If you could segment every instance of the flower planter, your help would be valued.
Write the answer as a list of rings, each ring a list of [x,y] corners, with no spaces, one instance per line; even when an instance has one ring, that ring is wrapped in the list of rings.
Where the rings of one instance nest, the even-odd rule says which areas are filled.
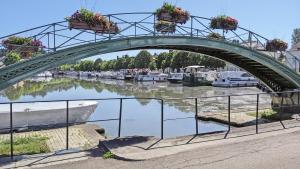
[[[288,44],[285,42],[279,39],[274,39],[272,40],[267,42],[266,46],[266,50],[269,51],[284,51],[288,48]]]
[[[20,54],[23,58],[32,56],[32,54],[38,52],[40,48],[43,48],[42,42],[38,40],[34,40],[30,38],[18,37],[12,36],[2,42],[4,47],[6,48],[8,52],[15,52],[20,53]]]
[[[218,33],[211,33],[207,35],[207,38],[210,39],[216,40],[220,40],[224,39],[224,37]]]
[[[210,27],[213,29],[219,29],[228,30],[226,31],[231,30],[236,30],[238,25],[238,21],[230,17],[226,16],[217,16],[219,17],[215,17],[211,19]]]
[[[106,27],[102,25],[90,25],[84,22],[81,22],[74,20],[73,21],[69,21],[69,28],[72,29],[76,29],[91,30],[97,33],[107,34],[111,33],[109,34],[116,34],[119,30],[116,24],[112,24],[114,25],[109,26],[109,28]]]
[[[174,23],[168,22],[160,22],[158,23],[157,23],[155,27],[157,31],[157,32],[166,33],[174,33],[176,30],[176,25]]]
[[[159,21],[162,21],[175,22],[175,20],[172,15],[168,12],[162,12],[157,15]]]
[[[176,22],[177,23],[183,24],[187,22],[189,20],[189,16],[187,16],[181,15],[177,17]]]
[[[164,4],[161,8],[157,9],[156,13],[157,15],[157,20],[160,21],[175,22],[173,23],[185,24],[189,19],[189,14],[188,12],[183,10],[180,8],[175,6],[168,3],[164,3]]]
[[[119,30],[116,24],[112,22],[109,22],[107,18],[97,13],[94,13],[85,9],[81,9],[80,11],[76,11],[71,17],[67,17],[66,19],[69,23],[69,28],[72,29],[76,29],[89,30],[93,31],[97,33],[108,34],[108,33],[113,34],[117,33]]]
[[[29,46],[23,45],[7,44],[5,44],[5,46],[8,50],[9,51],[14,51],[19,52],[17,51],[22,52],[30,52],[35,53],[33,52],[38,52],[39,48],[38,46],[33,46],[27,45]]]

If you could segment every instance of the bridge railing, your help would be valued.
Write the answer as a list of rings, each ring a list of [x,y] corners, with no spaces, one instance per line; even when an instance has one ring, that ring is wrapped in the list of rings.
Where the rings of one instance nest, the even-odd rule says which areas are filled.
[[[159,124],[150,124],[149,128],[158,129],[159,139],[164,139],[166,135],[168,135],[165,124],[169,122],[177,122],[181,120],[194,119],[194,123],[188,123],[194,126],[194,130],[193,134],[196,136],[201,136],[206,133],[200,132],[202,127],[201,123],[206,123],[203,121],[199,121],[199,119],[205,120],[209,120],[213,117],[227,125],[227,130],[225,130],[225,139],[229,133],[234,133],[235,136],[246,133],[248,135],[253,129],[255,134],[268,131],[268,127],[274,127],[273,123],[269,124],[261,124],[261,110],[266,108],[261,103],[265,104],[270,102],[264,103],[266,98],[278,96],[279,103],[274,107],[278,113],[279,117],[276,129],[295,127],[299,127],[299,123],[294,121],[285,121],[283,116],[287,110],[299,111],[300,105],[300,91],[295,91],[268,93],[237,94],[202,97],[172,98],[159,98],[151,97],[141,98],[131,97],[88,99],[59,100],[37,101],[27,101],[5,102],[1,102],[0,105],[6,105],[9,112],[2,120],[7,120],[8,126],[0,129],[0,133],[2,132],[8,133],[6,138],[5,142],[9,141],[10,145],[10,156],[13,161],[15,151],[14,150],[15,143],[14,140],[19,137],[25,137],[28,130],[38,131],[42,129],[55,128],[60,127],[64,131],[65,135],[63,139],[59,135],[59,139],[65,143],[65,149],[74,148],[74,140],[75,140],[73,132],[72,134],[69,127],[87,123],[99,123],[114,122],[114,125],[117,129],[116,137],[126,137],[127,135],[122,134],[126,129],[122,123],[126,114],[125,109],[127,101],[135,101],[139,100],[142,104],[143,101],[155,101],[157,106],[155,110]],[[20,105],[25,104],[29,108],[23,111],[35,111],[35,108],[30,108],[30,104],[34,104],[37,103],[44,104],[44,106],[50,105],[50,103],[59,103],[65,105],[60,114],[55,113],[51,116],[58,116],[63,122],[52,124],[52,126],[40,124],[15,125],[16,121],[20,121],[21,114],[20,113]],[[109,102],[110,110],[117,111],[116,116],[107,112],[108,115],[95,115],[96,118],[92,120],[78,120],[75,122],[70,122],[73,114],[75,113],[71,104],[79,101],[95,101],[99,103]],[[251,110],[250,114],[252,114],[251,122],[252,126],[246,128],[247,130],[236,128],[233,120],[238,116],[245,114],[245,110],[240,108],[246,106],[250,107],[248,111]],[[187,115],[180,117],[169,116],[174,110],[167,110],[165,105],[174,106],[178,103],[178,101],[186,103],[180,106],[188,106],[188,112],[192,112],[193,115]],[[219,111],[224,111],[223,113],[215,112],[214,107],[211,107],[212,100],[223,106]],[[247,97],[249,101],[246,103],[241,103],[241,97]],[[292,97],[294,97],[293,104],[288,104],[287,100]],[[151,116],[139,113],[143,118]],[[149,107],[144,110],[144,113],[150,112]],[[102,104],[98,107],[104,109]],[[259,125],[264,125],[260,130]],[[142,111],[135,108],[134,111]],[[220,131],[212,131],[215,132],[223,132],[224,130]],[[204,107],[213,108],[210,110]],[[51,122],[52,118],[49,118],[49,122]],[[22,131],[26,133],[22,136]],[[143,126],[134,126],[138,128]],[[0,139],[1,144],[3,140]]]

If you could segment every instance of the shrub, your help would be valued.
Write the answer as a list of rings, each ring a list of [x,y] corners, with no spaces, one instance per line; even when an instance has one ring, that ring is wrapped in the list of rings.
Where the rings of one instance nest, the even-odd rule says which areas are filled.
[[[21,60],[21,57],[19,53],[13,52],[9,52],[4,60],[4,61],[3,63],[7,66],[15,63]]]

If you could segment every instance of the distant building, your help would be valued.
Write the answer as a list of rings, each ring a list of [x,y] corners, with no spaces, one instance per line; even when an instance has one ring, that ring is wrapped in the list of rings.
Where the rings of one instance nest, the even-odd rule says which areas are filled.
[[[300,42],[299,42],[295,44],[294,44],[290,50],[291,51],[300,51]]]

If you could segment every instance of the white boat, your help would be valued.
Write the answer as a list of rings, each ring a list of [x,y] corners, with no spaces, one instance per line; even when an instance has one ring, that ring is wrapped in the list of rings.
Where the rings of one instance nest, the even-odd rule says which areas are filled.
[[[79,76],[79,72],[73,71],[65,71],[64,74],[66,76],[72,77],[76,77]]]
[[[82,71],[80,71],[79,74],[80,77],[96,77],[96,72]]]
[[[137,74],[135,78],[138,81],[155,81],[160,82],[167,81],[168,77],[168,75],[166,74],[161,73],[157,72],[148,72],[147,74],[143,73],[141,74]]]
[[[169,82],[174,83],[178,83],[182,82],[183,78],[183,73],[170,73],[168,79]]]
[[[257,86],[258,82],[258,80],[246,72],[242,71],[222,71],[224,72],[220,72],[217,74],[217,78],[213,81],[212,85],[216,87],[240,87],[253,86]]]
[[[197,65],[193,66],[189,66],[185,68],[184,69],[183,85],[188,86],[209,86],[213,84],[211,83],[215,80],[217,72],[216,71],[212,71],[208,69],[204,69],[206,68],[204,66],[200,66]]]
[[[46,128],[57,127],[65,125],[66,121],[66,102],[38,102],[34,103],[23,103],[13,104],[13,124],[14,130],[22,130],[30,128]],[[76,123],[81,123],[87,121],[90,116],[95,110],[99,102],[93,101],[69,101],[69,124]],[[0,104],[0,132],[5,132],[9,131],[10,121],[10,110],[8,105]],[[29,127],[31,126],[37,126],[35,127]]]
[[[35,77],[52,77],[52,73],[49,71],[45,71],[36,75],[33,76]]]
[[[108,79],[116,79],[117,75],[117,73],[112,71],[104,71],[106,72],[101,72],[101,78]]]
[[[129,69],[121,69],[119,70],[121,71],[117,72],[116,77],[117,80],[128,80],[133,79],[134,75],[133,76],[133,71]]]

